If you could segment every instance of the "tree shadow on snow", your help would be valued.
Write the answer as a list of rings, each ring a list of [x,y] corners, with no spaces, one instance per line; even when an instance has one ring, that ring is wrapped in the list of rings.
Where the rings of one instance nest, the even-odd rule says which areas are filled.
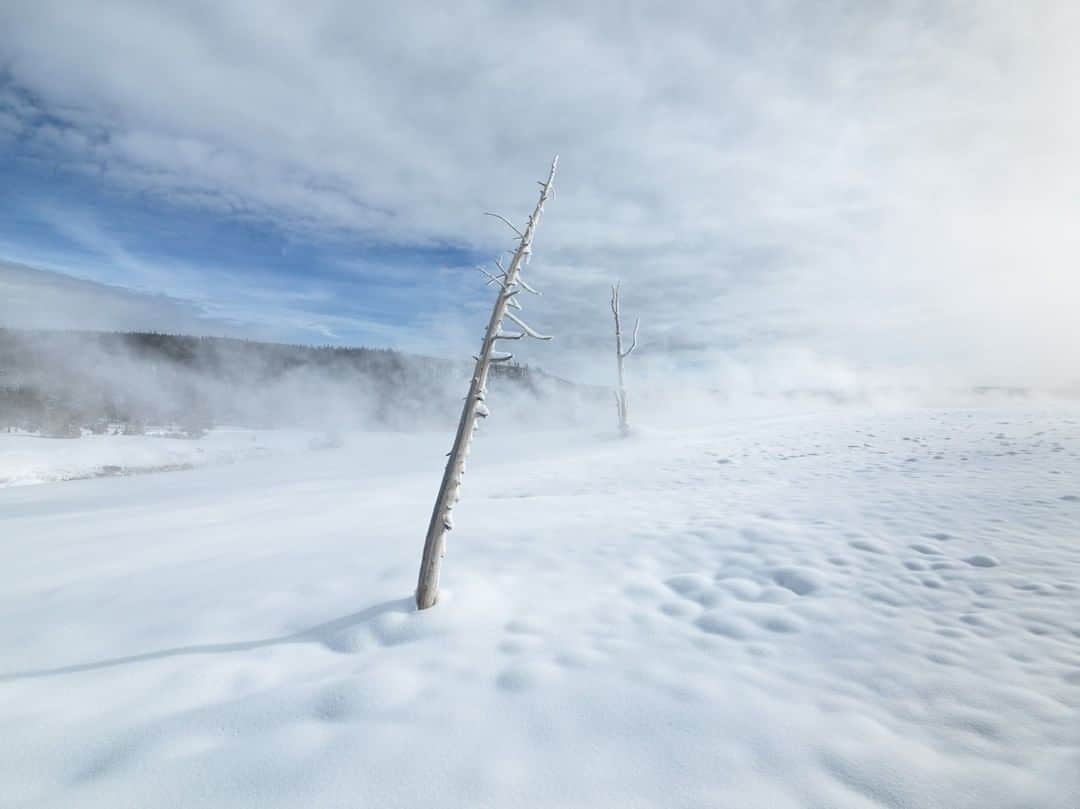
[[[165,658],[192,655],[233,653],[279,645],[305,643],[321,643],[332,648],[335,636],[345,630],[368,622],[387,613],[410,613],[416,611],[412,597],[383,602],[359,611],[291,634],[257,640],[185,646],[61,667],[36,669],[0,674],[0,683],[97,670]]]

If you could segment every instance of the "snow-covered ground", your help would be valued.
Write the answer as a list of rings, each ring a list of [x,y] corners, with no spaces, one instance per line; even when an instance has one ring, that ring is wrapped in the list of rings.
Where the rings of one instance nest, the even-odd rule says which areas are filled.
[[[249,459],[275,452],[300,450],[332,443],[325,436],[299,431],[263,431],[240,429],[216,429],[197,439],[187,439],[165,431],[152,431],[145,435],[93,435],[88,433],[77,439],[59,439],[24,433],[16,434],[0,432],[0,488],[96,477],[119,476],[177,470]]]
[[[187,471],[5,488],[0,495],[0,805],[7,807],[625,807],[1076,809],[1080,792],[1080,408],[831,413],[798,417],[735,420],[718,413],[718,427],[646,432],[630,439],[575,433],[478,438],[444,566],[443,602],[417,614],[410,603],[424,534],[449,435],[355,435],[339,450],[285,453]]]

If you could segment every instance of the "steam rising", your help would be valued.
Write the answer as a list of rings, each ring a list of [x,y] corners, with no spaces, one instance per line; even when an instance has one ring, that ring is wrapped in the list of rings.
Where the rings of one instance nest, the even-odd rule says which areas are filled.
[[[0,427],[13,426],[63,437],[77,437],[80,430],[142,432],[148,425],[169,426],[195,438],[213,426],[307,429],[333,435],[352,430],[446,430],[455,423],[469,371],[468,365],[380,350],[303,347],[216,338],[195,338],[156,334],[123,334],[0,330],[0,366],[6,370],[0,389]],[[563,424],[583,418],[596,404],[597,393],[521,366],[503,366],[492,373],[491,387],[499,398],[502,427]]]

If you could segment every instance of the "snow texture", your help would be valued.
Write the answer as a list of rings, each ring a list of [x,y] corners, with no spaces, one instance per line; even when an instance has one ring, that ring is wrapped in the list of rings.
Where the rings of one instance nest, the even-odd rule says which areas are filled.
[[[856,412],[728,422],[721,428],[614,435],[534,435],[479,444],[446,558],[440,604],[415,613],[411,594],[447,435],[352,435],[342,448],[282,454],[168,473],[0,489],[0,805],[7,807],[687,807],[878,809],[1076,809],[1080,797],[1080,411],[999,409]]]
[[[333,446],[334,438],[300,431],[257,431],[241,429],[216,429],[200,439],[186,438],[165,430],[145,435],[92,435],[87,433],[78,439],[51,438],[33,434],[13,434],[0,432],[0,488],[86,478],[133,475],[162,471],[173,471],[260,457],[268,454]]]

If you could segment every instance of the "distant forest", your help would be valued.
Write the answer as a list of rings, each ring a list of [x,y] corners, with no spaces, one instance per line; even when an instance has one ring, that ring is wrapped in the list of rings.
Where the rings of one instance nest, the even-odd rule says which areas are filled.
[[[197,337],[156,333],[115,333],[0,329],[0,429],[31,431],[54,437],[79,437],[83,431],[139,433],[154,425],[181,436],[198,437],[215,425],[310,428],[325,430],[352,427],[407,429],[445,424],[456,417],[471,365],[383,349],[302,346],[213,337]],[[511,400],[544,398],[576,387],[524,365],[494,365],[490,385]]]

